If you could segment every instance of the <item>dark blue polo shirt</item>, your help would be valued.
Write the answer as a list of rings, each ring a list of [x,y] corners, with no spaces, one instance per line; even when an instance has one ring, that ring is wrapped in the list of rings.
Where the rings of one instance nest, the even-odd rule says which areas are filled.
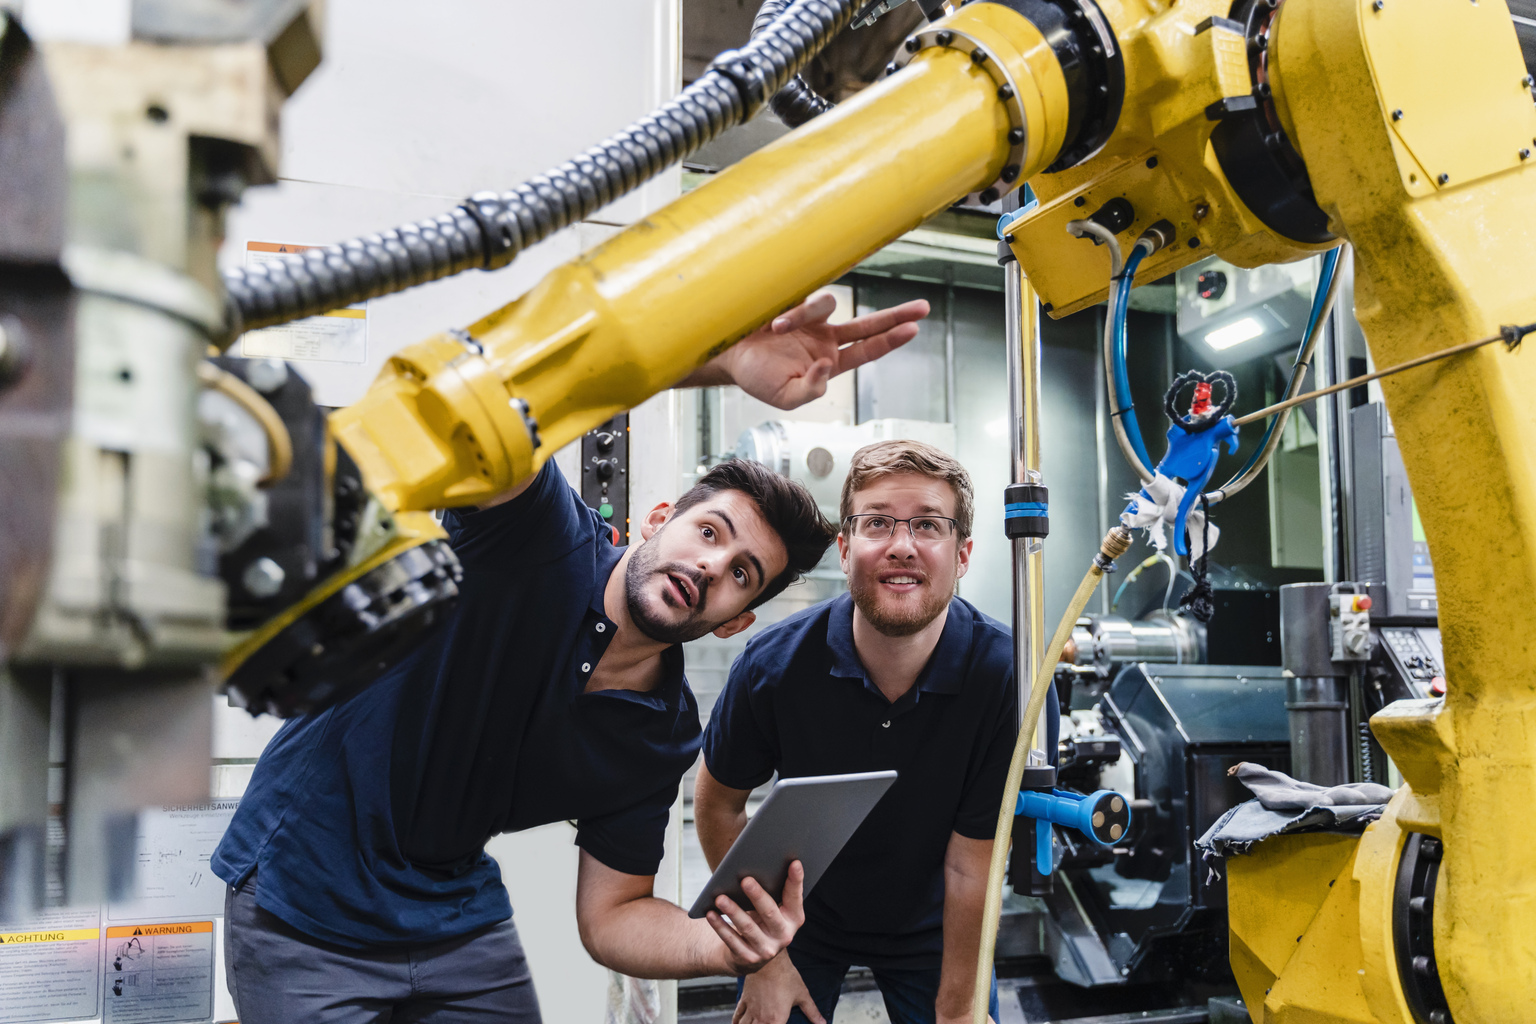
[[[494,835],[567,819],[577,821],[577,844],[615,871],[654,875],[662,857],[665,826],[682,775],[694,763],[701,741],[696,702],[684,679],[681,647],[663,653],[663,681],[652,692],[582,690],[616,630],[603,608],[604,589],[620,557],[606,523],[585,506],[549,461],[528,491],[513,501],[481,512],[450,511],[443,522],[465,570],[460,600],[453,614],[421,649],[353,700],[319,714],[287,722],[265,751],[211,866],[232,886],[256,870],[258,904],[312,937],[353,948],[403,946],[461,936],[506,919],[512,912],[497,866],[483,846]]]
[[[806,921],[792,943],[808,952],[868,967],[938,968],[942,955],[943,860],[952,832],[974,839],[992,840],[1017,728],[1017,696],[1013,681],[1011,631],[958,597],[952,600],[939,644],[911,690],[891,704],[869,679],[855,651],[852,629],[853,600],[846,594],[764,629],[735,661],[706,730],[703,755],[711,775],[728,787],[747,790],[766,782],[776,770],[784,778],[895,769],[899,777],[841,851],[806,900]],[[1058,724],[1054,700],[1047,700],[1049,750],[1055,749]]]

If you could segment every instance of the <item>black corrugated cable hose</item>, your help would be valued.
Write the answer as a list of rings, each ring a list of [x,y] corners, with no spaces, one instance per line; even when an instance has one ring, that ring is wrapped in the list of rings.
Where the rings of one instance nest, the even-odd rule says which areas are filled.
[[[245,331],[315,315],[475,268],[491,270],[506,266],[519,252],[627,194],[724,131],[751,118],[852,18],[857,0],[769,0],[781,8],[766,26],[755,25],[753,38],[741,49],[720,54],[703,76],[649,116],[557,168],[503,193],[482,192],[439,217],[225,273],[231,338]]]
[[[769,103],[770,109],[784,124],[793,129],[834,108],[834,102],[818,94],[800,75],[796,73],[784,86],[774,93]],[[751,35],[754,39],[770,27],[794,0],[765,0],[754,20]]]

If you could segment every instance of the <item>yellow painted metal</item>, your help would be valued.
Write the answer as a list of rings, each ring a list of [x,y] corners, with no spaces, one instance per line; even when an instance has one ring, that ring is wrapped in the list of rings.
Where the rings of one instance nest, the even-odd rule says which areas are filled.
[[[1390,898],[1402,828],[1441,836],[1445,849],[1434,902],[1435,963],[1457,1024],[1513,1024],[1531,1021],[1536,981],[1536,877],[1519,848],[1515,813],[1536,791],[1536,474],[1536,361],[1492,345],[1476,353],[1382,381],[1385,395],[1434,561],[1448,682],[1446,699],[1395,704],[1372,719],[1372,728],[1407,780],[1382,822],[1368,831],[1354,855],[1356,913],[1317,914],[1303,940],[1351,961],[1373,1018],[1361,1018],[1323,962],[1280,966],[1280,982],[1294,1021],[1410,1021],[1397,989],[1390,930]],[[1283,122],[1306,163],[1318,201],[1356,249],[1356,313],[1377,364],[1395,363],[1536,318],[1536,160],[1506,162],[1494,146],[1451,155],[1451,143],[1468,137],[1468,124],[1501,140],[1508,124],[1507,84],[1522,79],[1523,62],[1503,3],[1487,0],[1506,28],[1490,33],[1467,4],[1387,0],[1412,12],[1421,45],[1387,46],[1371,0],[1286,0],[1273,34],[1269,67]],[[1442,135],[1421,138],[1394,128],[1392,91],[1424,68],[1425,46],[1431,46],[1448,109],[1439,113]],[[1231,903],[1245,930],[1244,949],[1270,950],[1294,927],[1280,918],[1266,937],[1264,914],[1278,902],[1273,890],[1239,881]],[[1462,161],[1464,180],[1426,189],[1410,179],[1425,154]],[[1260,850],[1275,883],[1306,870],[1301,848],[1288,841]],[[1243,953],[1244,971],[1252,980],[1269,960]]]
[[[504,490],[532,472],[552,452],[602,421],[674,383],[778,312],[966,194],[996,180],[1009,153],[1007,111],[989,74],[952,48],[922,50],[907,68],[733,167],[579,259],[552,272],[526,296],[468,328],[485,353],[483,357],[444,334],[396,355],[365,398],[332,416],[333,430],[359,464],[370,487],[395,509],[471,504]],[[1054,160],[1066,127],[1067,91],[1060,67],[1038,30],[1009,7],[974,3],[943,22],[985,43],[1011,73],[1030,118],[1030,149],[1021,181]],[[534,451],[512,399],[526,401],[544,442]]]
[[[1252,854],[1227,860],[1231,963],[1246,1005],[1256,1024],[1312,1024],[1325,1021],[1358,1024],[1413,1023],[1397,975],[1392,935],[1392,884],[1405,835],[1395,817],[1407,791],[1402,792],[1359,840],[1347,835],[1309,834],[1276,837],[1254,846]]]
[[[434,540],[446,540],[447,536],[442,527],[426,512],[413,511],[396,513],[393,518],[392,536],[376,552],[357,564],[334,573],[306,594],[303,599],[290,606],[247,635],[226,652],[220,664],[220,677],[226,679],[256,651],[263,647],[305,614],[338,591],[407,551]]]
[[[1041,206],[1012,229],[1014,251],[1052,315],[1058,317],[1105,300],[1109,288],[1105,256],[1089,242],[1070,239],[1064,226],[1118,196],[1130,200],[1136,212],[1135,222],[1120,235],[1125,248],[1149,225],[1164,219],[1174,225],[1178,240],[1145,260],[1137,277],[1148,282],[1214,253],[1242,268],[1297,260],[1330,247],[1283,239],[1265,227],[1236,196],[1216,161],[1209,140],[1216,123],[1206,117],[1206,107],[1224,98],[1251,94],[1245,41],[1240,33],[1215,23],[1196,31],[1212,17],[1225,19],[1231,9],[1228,0],[1195,0],[1174,4],[1153,0],[1105,0],[1099,5],[1120,39],[1125,68],[1126,98],[1117,126],[1101,152],[1079,166],[1031,180]]]

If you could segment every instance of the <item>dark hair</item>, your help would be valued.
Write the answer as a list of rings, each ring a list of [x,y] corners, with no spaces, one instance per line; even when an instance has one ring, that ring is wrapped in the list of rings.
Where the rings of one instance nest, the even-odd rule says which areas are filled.
[[[675,502],[673,515],[679,515],[721,491],[739,491],[755,503],[767,524],[784,543],[788,556],[787,569],[767,583],[763,591],[747,607],[754,608],[776,596],[817,564],[836,535],[836,528],[820,511],[813,497],[805,487],[756,462],[740,459],[731,459],[712,468]]]

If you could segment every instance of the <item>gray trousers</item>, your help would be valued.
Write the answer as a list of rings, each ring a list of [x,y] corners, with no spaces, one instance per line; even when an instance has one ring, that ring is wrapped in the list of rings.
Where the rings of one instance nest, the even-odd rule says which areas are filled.
[[[404,950],[363,951],[332,945],[306,935],[256,904],[254,874],[240,886],[227,889],[225,911],[225,951],[227,984],[242,1024],[487,1024],[542,1024],[529,968],[513,922],[508,920],[472,935]]]

